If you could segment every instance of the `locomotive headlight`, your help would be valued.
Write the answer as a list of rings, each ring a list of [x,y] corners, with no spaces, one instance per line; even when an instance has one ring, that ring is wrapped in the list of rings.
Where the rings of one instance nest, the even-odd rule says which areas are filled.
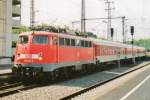
[[[42,54],[39,54],[39,60],[42,60]]]
[[[39,60],[42,60],[42,57],[39,57]]]

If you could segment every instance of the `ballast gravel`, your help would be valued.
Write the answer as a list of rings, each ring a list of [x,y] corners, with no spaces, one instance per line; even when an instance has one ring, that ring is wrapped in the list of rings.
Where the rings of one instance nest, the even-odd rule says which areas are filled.
[[[56,85],[54,86],[48,86],[37,88],[32,89],[30,90],[19,92],[19,93],[8,96],[1,98],[0,99],[1,100],[57,100],[67,95],[67,94],[71,94],[77,91],[83,89],[79,87],[72,87],[66,86]]]
[[[102,81],[107,78],[110,78],[114,76],[113,74],[107,74],[101,72],[91,75],[87,76],[77,79],[75,79],[64,82],[57,84],[41,87],[35,88],[30,90],[22,91],[18,93],[11,95],[1,98],[0,99],[1,100],[59,100],[59,99],[69,95],[83,89],[95,84],[100,81]]]

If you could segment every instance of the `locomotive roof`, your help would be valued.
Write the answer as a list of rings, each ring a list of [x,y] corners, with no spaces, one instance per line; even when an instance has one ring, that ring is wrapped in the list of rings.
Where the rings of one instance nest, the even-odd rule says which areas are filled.
[[[18,35],[25,35],[38,34],[42,34],[40,35],[45,34],[52,34],[50,32],[40,31],[31,31],[27,32],[23,32],[20,34]]]
[[[60,33],[57,34],[53,32],[39,31],[33,31],[29,32],[24,32],[19,35],[29,35],[33,34],[42,35],[46,34],[44,35],[53,35],[66,38],[71,38],[84,40],[89,41],[89,39],[83,37],[70,34]]]

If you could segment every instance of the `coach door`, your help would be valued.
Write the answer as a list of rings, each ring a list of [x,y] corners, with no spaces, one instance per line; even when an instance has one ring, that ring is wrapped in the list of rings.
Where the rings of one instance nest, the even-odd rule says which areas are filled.
[[[125,54],[124,52],[125,58],[126,60],[127,58],[127,48],[125,48]]]

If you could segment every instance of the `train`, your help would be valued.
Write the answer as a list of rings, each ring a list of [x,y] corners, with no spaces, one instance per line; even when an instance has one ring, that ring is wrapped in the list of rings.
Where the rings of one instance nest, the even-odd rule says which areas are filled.
[[[142,47],[116,42],[89,37],[84,37],[68,34],[60,33],[56,33],[44,31],[32,31],[30,32],[26,32],[19,34],[16,49],[15,55],[14,64],[12,68],[12,72],[15,74],[24,76],[28,75],[33,76],[39,76],[37,75],[48,73],[51,77],[55,77],[58,75],[63,75],[67,76],[73,72],[74,71],[81,71],[84,69],[92,68],[92,65],[98,65],[109,62],[114,62],[119,60],[123,60],[132,59],[143,57],[146,55],[146,49]]]

